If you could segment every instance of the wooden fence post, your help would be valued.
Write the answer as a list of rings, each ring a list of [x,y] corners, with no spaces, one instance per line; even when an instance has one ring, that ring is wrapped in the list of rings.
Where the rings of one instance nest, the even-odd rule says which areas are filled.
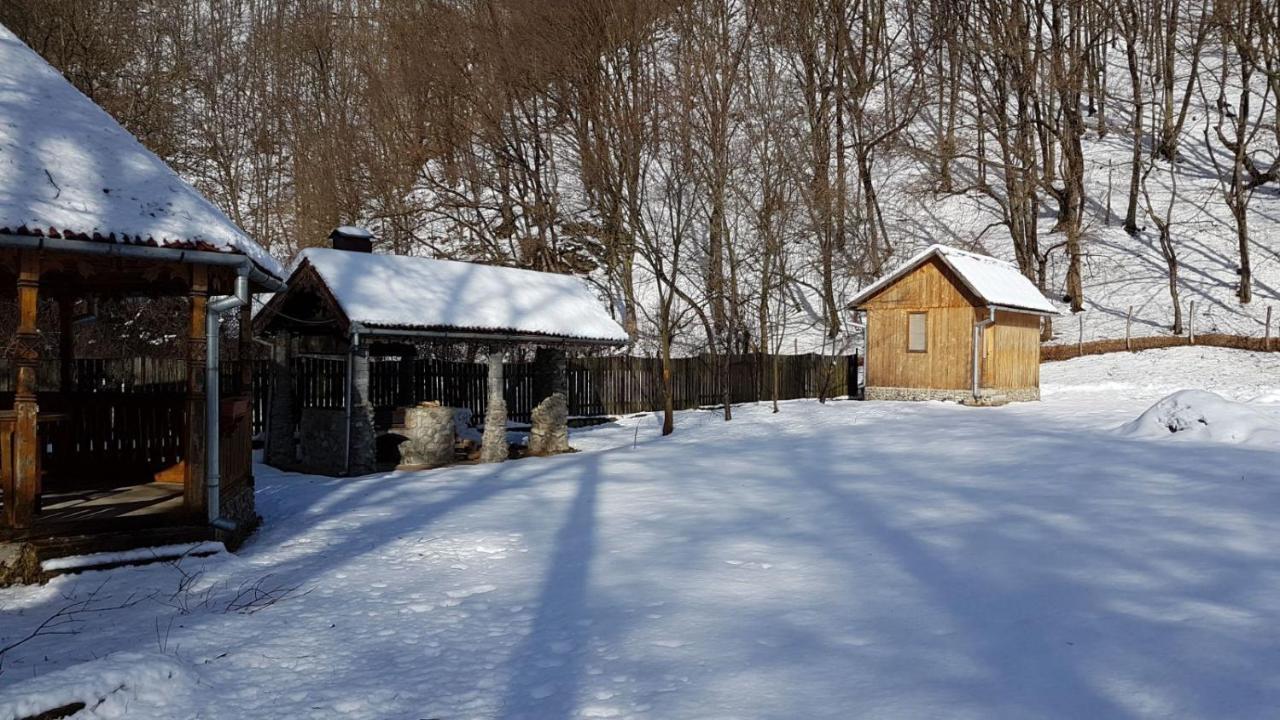
[[[1189,334],[1189,341],[1193,346],[1195,343],[1195,317],[1194,313],[1195,305],[1194,299],[1193,301],[1189,301],[1188,320]]]
[[[1265,351],[1270,349],[1271,339],[1272,306],[1268,305],[1266,313],[1266,323],[1263,347],[1264,352]]]
[[[1083,356],[1083,327],[1084,313],[1082,312],[1077,314],[1078,322],[1078,333],[1077,356]]]
[[[1131,324],[1133,313],[1133,307],[1131,304],[1128,308],[1126,323],[1125,340],[1126,350],[1132,351],[1131,338]]]

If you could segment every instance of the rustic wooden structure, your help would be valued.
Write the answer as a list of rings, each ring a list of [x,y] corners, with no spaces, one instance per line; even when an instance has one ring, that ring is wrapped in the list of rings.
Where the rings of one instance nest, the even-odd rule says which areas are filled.
[[[397,411],[424,399],[449,401],[460,394],[438,387],[436,397],[424,398],[418,366],[434,361],[418,357],[419,348],[463,344],[488,353],[487,377],[467,378],[488,388],[486,427],[506,429],[506,403],[492,404],[493,398],[503,398],[505,359],[517,347],[537,347],[544,366],[565,368],[559,356],[568,349],[613,347],[625,344],[627,336],[579,279],[536,272],[406,256],[372,255],[368,244],[350,241],[357,228],[340,228],[331,237],[334,247],[305,250],[288,281],[288,289],[274,297],[254,319],[255,332],[274,340],[272,389],[267,434],[266,461],[274,466],[330,475],[362,475],[379,467],[379,450],[394,447]],[[535,402],[556,392],[567,393],[563,380],[535,382]],[[321,371],[299,386],[292,377],[299,360]],[[327,402],[303,402],[305,394],[316,392],[330,396]],[[506,456],[492,447],[486,457]],[[373,393],[383,387],[376,408]],[[491,433],[494,443],[504,432]],[[542,291],[528,293],[530,284]]]
[[[204,525],[207,517],[252,517],[251,426],[251,377],[240,378],[235,396],[208,397],[210,296],[234,296],[237,282],[261,291],[272,288],[269,274],[249,271],[248,258],[227,253],[113,245],[103,241],[44,237],[6,231],[0,233],[0,296],[16,302],[18,328],[9,352],[13,392],[0,394],[0,538],[19,538],[157,523]],[[186,374],[183,389],[145,393],[84,392],[76,389],[72,307],[80,301],[98,297],[175,297],[187,297],[189,333],[181,340]],[[59,382],[55,391],[41,391],[37,384],[43,334],[52,331],[59,337]],[[219,452],[220,507],[210,514],[207,471],[209,453]],[[51,299],[59,308],[57,328],[40,328],[40,299]],[[241,353],[251,348],[247,303],[241,306]],[[218,410],[217,442],[210,442],[206,425],[210,401]],[[251,372],[252,362],[241,362],[241,372]]]
[[[858,294],[849,306],[865,315],[866,347],[866,399],[933,399],[990,403],[1039,399],[1040,326],[1042,317],[1056,313],[1051,303],[1013,266],[988,257],[934,245]]]
[[[16,331],[1,347],[10,381],[0,396],[0,566],[0,583],[33,579],[31,563],[16,568],[9,559],[34,557],[25,548],[50,539],[111,537],[111,542],[61,543],[64,552],[105,550],[177,540],[184,534],[146,534],[157,527],[190,529],[196,536],[243,532],[254,520],[248,361],[233,394],[220,394],[219,324],[225,313],[240,313],[241,353],[249,349],[249,293],[280,288],[282,267],[217,209],[15,37],[0,26],[0,167],[5,168],[0,197],[0,301]],[[185,365],[179,388],[143,393],[88,391],[76,380],[75,306],[103,298],[167,298],[185,298],[186,332],[174,339]],[[45,355],[57,358],[56,381],[39,375]]]

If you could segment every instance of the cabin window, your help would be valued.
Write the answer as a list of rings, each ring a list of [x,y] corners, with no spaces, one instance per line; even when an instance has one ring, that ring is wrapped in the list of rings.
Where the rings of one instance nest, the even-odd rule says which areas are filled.
[[[927,352],[927,313],[921,312],[908,314],[908,352],[917,352],[922,353]]]

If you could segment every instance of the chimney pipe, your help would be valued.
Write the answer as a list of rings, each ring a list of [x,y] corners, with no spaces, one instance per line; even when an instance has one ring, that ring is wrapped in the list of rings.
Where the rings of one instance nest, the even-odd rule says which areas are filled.
[[[373,236],[368,229],[357,226],[340,226],[330,233],[329,238],[334,249],[352,252],[371,253]]]

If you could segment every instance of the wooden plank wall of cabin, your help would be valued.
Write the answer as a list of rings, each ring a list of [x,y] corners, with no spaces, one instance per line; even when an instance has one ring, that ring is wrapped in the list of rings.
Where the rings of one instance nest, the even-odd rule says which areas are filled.
[[[1039,386],[1040,317],[1032,314],[997,311],[995,324],[987,328],[984,334],[984,350],[982,388],[1009,389],[1033,388]]]
[[[965,389],[971,386],[972,327],[976,314],[974,304],[953,278],[951,272],[937,260],[931,260],[888,287],[864,305],[868,316],[866,372],[866,385],[870,387],[902,387],[932,389]],[[908,316],[914,312],[927,312],[927,350],[923,353],[908,352]]]

